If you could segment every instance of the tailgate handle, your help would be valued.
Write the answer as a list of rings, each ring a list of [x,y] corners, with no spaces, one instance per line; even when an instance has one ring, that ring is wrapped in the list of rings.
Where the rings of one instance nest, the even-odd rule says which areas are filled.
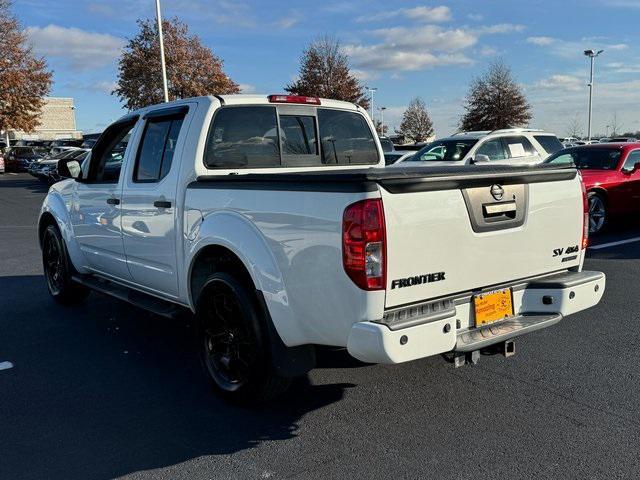
[[[508,218],[514,218],[517,210],[516,203],[515,201],[509,201],[511,202],[506,202],[494,204],[484,204],[483,207],[484,218],[493,217],[504,216]]]

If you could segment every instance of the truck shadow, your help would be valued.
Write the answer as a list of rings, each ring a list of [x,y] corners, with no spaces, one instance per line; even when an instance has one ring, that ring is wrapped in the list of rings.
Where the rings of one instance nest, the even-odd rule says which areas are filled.
[[[229,454],[254,447],[266,441],[283,441],[298,436],[298,422],[307,413],[341,400],[350,384],[315,385],[307,378],[298,379],[282,399],[253,409],[238,408],[220,401],[210,391],[193,350],[190,324],[164,319],[94,293],[83,306],[67,308],[54,304],[48,297],[42,276],[0,276],[0,313],[0,361],[10,360],[15,368],[0,372],[0,405],[3,447],[0,466],[4,478],[63,479],[83,478],[104,479],[139,471],[165,467],[202,456]],[[338,365],[345,360],[344,352],[324,349],[319,356],[321,365]],[[363,366],[347,362],[346,367]]]

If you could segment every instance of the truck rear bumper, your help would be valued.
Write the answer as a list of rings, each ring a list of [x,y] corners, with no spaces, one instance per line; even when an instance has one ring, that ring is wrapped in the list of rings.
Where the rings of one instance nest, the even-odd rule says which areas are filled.
[[[567,316],[594,306],[600,301],[605,290],[606,278],[602,272],[565,272],[510,286],[512,290],[515,316],[480,328],[474,328],[473,296],[469,294],[435,302],[428,306],[405,306],[406,313],[395,309],[392,316],[384,318],[401,319],[402,323],[360,322],[353,325],[348,339],[347,348],[350,354],[360,360],[373,363],[400,363],[451,351],[472,351],[553,325]]]

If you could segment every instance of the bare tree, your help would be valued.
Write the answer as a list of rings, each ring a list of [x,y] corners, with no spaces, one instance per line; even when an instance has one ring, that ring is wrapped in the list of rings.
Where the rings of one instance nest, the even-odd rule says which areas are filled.
[[[582,123],[578,113],[577,112],[573,118],[570,121],[566,129],[566,134],[568,137],[581,138],[583,137],[583,132]]]
[[[197,36],[189,34],[188,27],[176,18],[169,20],[163,20],[163,29],[169,92],[170,99],[184,98],[203,95],[239,93],[239,86],[222,71],[223,62],[207,47],[203,45]],[[128,109],[135,109],[152,104],[160,103],[164,100],[162,84],[157,24],[151,20],[138,20],[140,31],[134,38],[130,39],[119,61],[119,73],[118,82],[113,94],[118,96]]]
[[[346,101],[358,104],[364,108],[368,108],[369,102],[362,85],[350,69],[348,56],[342,51],[339,41],[326,35],[310,43],[304,51],[300,60],[301,64],[297,80],[285,86],[285,90],[290,93],[299,95],[314,96]]]
[[[39,124],[39,119],[44,102],[44,97],[49,93],[52,80],[52,73],[48,71],[45,59],[35,57],[29,44],[26,35],[15,16],[11,12],[12,1],[8,0],[0,0],[0,131],[12,129],[29,132],[34,130]]]
[[[424,100],[419,97],[415,97],[410,103],[408,107],[403,114],[403,117],[398,132],[409,138],[415,142],[419,142],[426,141],[434,132],[432,121],[428,113]]]
[[[613,114],[610,122],[611,134],[612,137],[618,136],[623,129],[622,124],[619,120],[618,121],[617,112],[613,112],[615,113]]]
[[[500,60],[491,64],[486,72],[473,80],[466,98],[465,112],[460,121],[459,128],[466,131],[477,130],[491,130],[526,126],[532,117],[531,109],[520,87],[513,78],[510,68]]]

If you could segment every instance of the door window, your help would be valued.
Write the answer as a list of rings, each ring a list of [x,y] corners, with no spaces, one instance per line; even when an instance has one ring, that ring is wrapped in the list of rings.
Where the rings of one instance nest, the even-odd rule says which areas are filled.
[[[137,117],[135,117],[112,125],[102,134],[92,150],[91,163],[86,181],[98,183],[118,183],[121,169],[131,132],[137,121]]]
[[[625,171],[632,171],[636,163],[640,163],[640,150],[636,150],[631,152],[630,152],[628,156],[623,165],[622,170]]]
[[[496,138],[491,140],[487,141],[480,146],[476,152],[476,154],[486,155],[490,160],[503,160],[507,158],[502,142],[500,138]]]
[[[147,121],[138,153],[134,170],[134,181],[139,182],[157,182],[166,176],[170,170],[179,134],[183,122],[184,116],[176,118],[163,118],[151,119]]]

